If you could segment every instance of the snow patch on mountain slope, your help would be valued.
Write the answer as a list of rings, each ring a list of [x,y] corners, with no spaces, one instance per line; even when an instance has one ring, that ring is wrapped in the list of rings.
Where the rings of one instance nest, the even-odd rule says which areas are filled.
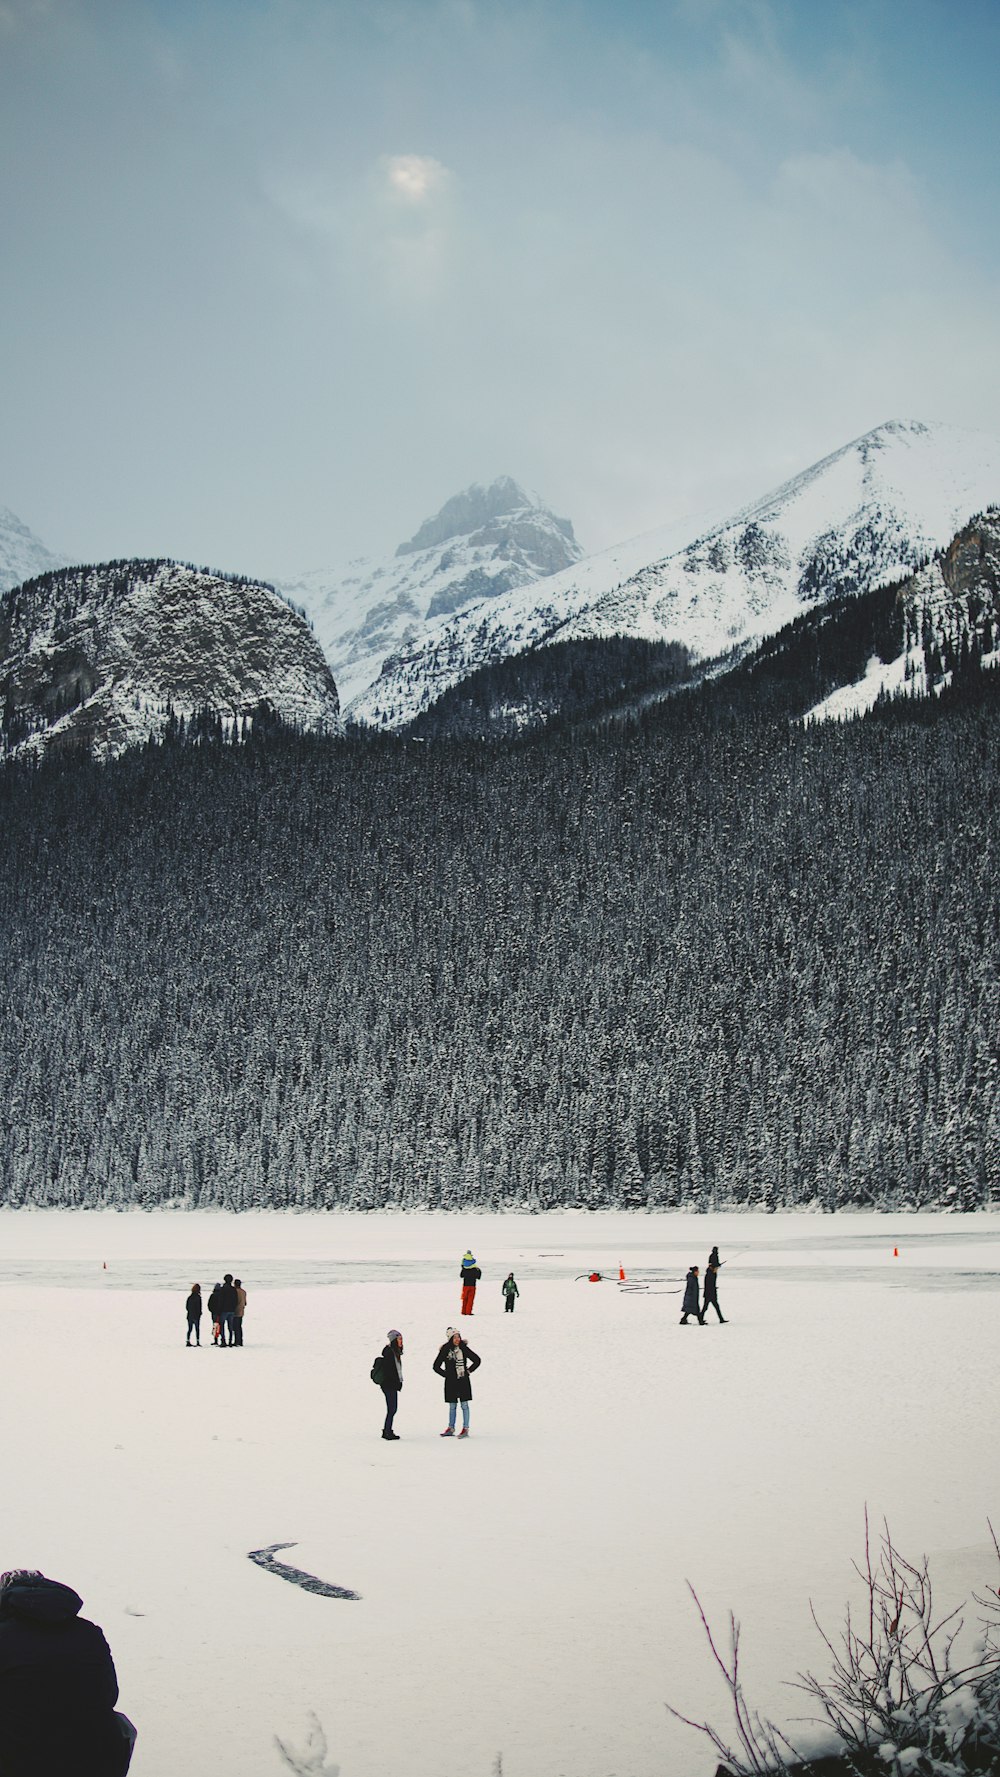
[[[476,484],[451,499],[387,560],[357,559],[340,568],[318,570],[281,584],[281,590],[307,613],[334,673],[343,706],[347,708],[377,679],[387,659],[416,644],[473,601],[488,601],[564,569],[582,554],[569,521],[557,517],[509,477],[503,477],[486,487]]]
[[[412,641],[351,707],[351,717],[382,727],[402,726],[476,668],[552,642],[623,634],[650,640],[682,642],[696,658],[711,659],[771,635],[809,606],[903,578],[948,541],[961,523],[1000,495],[1000,439],[948,426],[895,420],[858,439],[696,538],[653,532],[492,603],[474,605],[421,641]]]

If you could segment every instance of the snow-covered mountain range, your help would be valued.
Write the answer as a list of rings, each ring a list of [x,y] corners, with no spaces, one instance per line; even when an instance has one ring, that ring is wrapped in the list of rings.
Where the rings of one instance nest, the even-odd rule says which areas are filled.
[[[52,553],[12,511],[0,507],[0,594],[26,580],[66,565],[65,560]]]
[[[328,663],[308,626],[271,587],[161,560],[115,562],[93,567],[65,568],[37,577],[0,596],[0,702],[3,708],[2,749],[9,754],[40,753],[58,745],[85,744],[102,759],[165,731],[171,716],[188,718],[209,710],[229,723],[252,717],[261,707],[301,727],[332,733],[340,727],[338,696]]]
[[[293,581],[279,582],[282,592],[308,614],[331,665],[345,711],[377,679],[387,661],[404,648],[416,648],[454,614],[475,601],[491,600],[563,570],[582,557],[570,522],[559,518],[507,476],[487,486],[473,485],[451,499],[388,559],[358,559],[343,567],[312,571]]]
[[[620,635],[683,643],[696,659],[709,660],[743,650],[808,609],[836,596],[903,579],[945,545],[969,518],[1000,499],[1000,438],[943,425],[894,420],[864,435],[708,531],[693,538],[676,527],[651,533],[576,563],[538,582],[469,607],[402,647],[373,683],[350,702],[352,718],[380,727],[401,727],[477,669],[555,642]]]

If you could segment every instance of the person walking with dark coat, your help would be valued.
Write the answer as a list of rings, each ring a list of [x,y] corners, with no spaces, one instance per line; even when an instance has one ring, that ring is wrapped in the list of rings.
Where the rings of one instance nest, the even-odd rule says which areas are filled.
[[[220,1326],[219,1347],[235,1345],[235,1323],[238,1301],[232,1274],[226,1273],[222,1284],[218,1289],[218,1307],[217,1316]]]
[[[461,1310],[462,1315],[473,1315],[476,1287],[482,1275],[471,1251],[466,1251],[461,1264],[460,1275],[462,1287]]]
[[[692,1266],[689,1270],[686,1277],[680,1325],[688,1325],[688,1316],[694,1313],[700,1325],[704,1324],[703,1318],[700,1308],[700,1299],[699,1270],[697,1266]]]
[[[719,1250],[716,1244],[711,1251],[708,1260],[708,1266],[719,1270],[723,1263],[719,1256]]]
[[[213,1328],[213,1344],[218,1346],[221,1335],[219,1296],[223,1286],[220,1282],[216,1282],[209,1296],[207,1304],[209,1314],[212,1320]]]
[[[8,1777],[125,1777],[136,1732],[127,1718],[117,1713],[118,1683],[111,1652],[99,1627],[79,1615],[83,1601],[73,1589],[31,1570],[16,1570],[0,1575],[0,1773]]]
[[[516,1299],[519,1295],[519,1290],[515,1280],[513,1272],[510,1272],[502,1285],[502,1293],[504,1297],[505,1312],[513,1313]]]
[[[463,1430],[458,1434],[460,1438],[469,1436],[470,1406],[472,1396],[471,1375],[481,1365],[481,1359],[468,1345],[456,1328],[449,1328],[446,1341],[439,1350],[432,1367],[435,1373],[444,1379],[444,1398],[449,1407],[449,1425],[441,1436],[454,1437],[458,1404],[462,1404]]]
[[[398,1329],[390,1329],[387,1336],[388,1342],[382,1352],[382,1387],[386,1402],[386,1409],[382,1438],[388,1441],[400,1441],[393,1429],[393,1423],[398,1403],[398,1397],[403,1385],[402,1360],[403,1338]]]
[[[710,1263],[706,1271],[704,1283],[704,1297],[701,1316],[702,1323],[710,1305],[714,1308],[720,1323],[726,1324],[725,1318],[721,1314],[717,1293],[717,1266]]]
[[[190,1347],[192,1340],[192,1332],[195,1336],[195,1343],[200,1346],[200,1321],[203,1313],[200,1284],[194,1282],[186,1302],[187,1330],[186,1344]]]

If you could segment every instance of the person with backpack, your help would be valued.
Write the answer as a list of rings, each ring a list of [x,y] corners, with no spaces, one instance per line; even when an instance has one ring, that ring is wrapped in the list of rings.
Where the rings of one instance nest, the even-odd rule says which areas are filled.
[[[481,1365],[481,1359],[468,1345],[457,1329],[449,1328],[446,1341],[441,1347],[431,1367],[444,1381],[444,1398],[449,1407],[449,1424],[442,1437],[454,1437],[458,1403],[462,1406],[463,1427],[458,1436],[462,1438],[469,1436],[470,1406],[472,1396],[471,1375]]]
[[[382,1389],[385,1396],[386,1409],[382,1433],[382,1438],[387,1441],[400,1441],[393,1429],[393,1423],[398,1403],[398,1397],[403,1385],[402,1363],[403,1337],[399,1329],[390,1329],[387,1336],[388,1342],[372,1367],[372,1377]]]
[[[125,1777],[137,1733],[129,1719],[115,1709],[119,1686],[111,1653],[100,1627],[80,1616],[83,1601],[73,1589],[34,1570],[20,1569],[0,1574],[0,1773],[13,1777]]]
[[[680,1325],[688,1325],[688,1316],[693,1313],[697,1318],[699,1325],[704,1325],[703,1315],[700,1306],[700,1295],[699,1270],[697,1266],[691,1266],[686,1277]]]
[[[513,1313],[516,1299],[519,1295],[519,1290],[512,1271],[502,1283],[502,1292],[504,1299],[505,1312]]]
[[[200,1321],[203,1313],[200,1284],[193,1283],[186,1304],[187,1328],[186,1345],[191,1346],[192,1332],[195,1336],[195,1343],[200,1346]]]
[[[461,1311],[462,1315],[472,1315],[476,1289],[482,1274],[471,1251],[466,1251],[461,1263],[460,1276],[462,1286]]]
[[[703,1324],[709,1306],[713,1306],[721,1324],[726,1324],[726,1320],[721,1314],[717,1293],[717,1278],[718,1268],[716,1264],[710,1263],[707,1268],[704,1283],[704,1293],[702,1309],[700,1318]]]

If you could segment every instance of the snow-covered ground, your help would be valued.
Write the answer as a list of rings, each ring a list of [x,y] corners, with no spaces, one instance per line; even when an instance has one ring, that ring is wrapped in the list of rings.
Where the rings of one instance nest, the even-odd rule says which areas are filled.
[[[1000,1425],[994,1409],[1000,1217],[330,1216],[118,1215],[0,1212],[0,1410],[4,1427],[0,1566],[32,1565],[77,1587],[114,1648],[125,1707],[141,1728],[135,1777],[211,1768],[226,1777],[279,1777],[273,1734],[301,1744],[314,1709],[344,1777],[488,1777],[501,1750],[506,1777],[698,1777],[715,1769],[710,1749],[665,1713],[664,1700],[725,1723],[725,1705],[684,1582],[690,1578],[720,1629],[731,1606],[744,1622],[745,1680],[753,1701],[790,1719],[802,1706],[781,1682],[822,1657],[808,1602],[835,1627],[863,1544],[863,1508],[887,1517],[903,1552],[928,1552],[945,1596],[992,1578],[986,1517],[997,1520]],[[467,1333],[481,1358],[468,1443],[439,1440],[446,1416],[431,1360],[458,1312],[458,1259],[471,1244],[486,1274]],[[245,1348],[237,1353],[184,1349],[184,1295],[196,1277],[206,1292],[225,1269],[249,1287]],[[676,1279],[717,1240],[723,1252],[720,1298],[730,1324],[680,1327]],[[406,1336],[398,1445],[380,1441],[381,1400],[367,1372],[391,1325]],[[281,1559],[362,1595],[359,1603],[313,1596],[250,1563],[248,1550],[294,1542]],[[573,1281],[593,1265],[615,1279],[619,1263],[648,1290]],[[503,1315],[499,1281],[513,1267],[523,1290],[515,1315]]]

